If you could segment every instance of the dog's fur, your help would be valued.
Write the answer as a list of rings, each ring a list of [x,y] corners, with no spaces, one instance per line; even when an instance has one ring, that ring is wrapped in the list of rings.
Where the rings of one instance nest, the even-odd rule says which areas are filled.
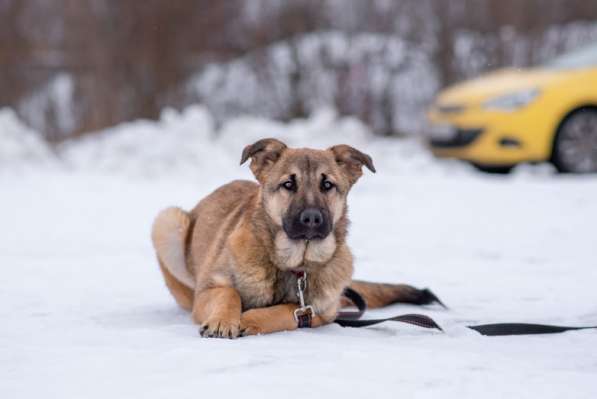
[[[153,224],[152,239],[166,284],[179,305],[192,312],[193,321],[201,325],[201,335],[213,337],[232,337],[297,329],[293,314],[297,306],[296,271],[307,271],[308,278],[305,301],[315,309],[313,327],[333,322],[342,303],[341,292],[350,285],[363,295],[372,308],[399,301],[409,301],[410,286],[352,282],[353,262],[346,240],[348,222],[346,202],[347,194],[362,174],[362,166],[376,172],[369,156],[349,146],[339,145],[326,150],[294,149],[275,139],[264,139],[246,147],[242,155],[241,164],[251,158],[250,167],[259,184],[248,181],[234,181],[221,187],[206,197],[189,213],[174,207],[161,212]],[[304,209],[318,209],[323,220],[316,231],[303,232],[296,224]]]

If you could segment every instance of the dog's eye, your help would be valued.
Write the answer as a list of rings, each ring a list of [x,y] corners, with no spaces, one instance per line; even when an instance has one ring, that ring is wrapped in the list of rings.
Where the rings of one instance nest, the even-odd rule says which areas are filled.
[[[281,184],[281,186],[285,189],[289,191],[296,191],[297,185],[296,187],[296,182],[294,176],[291,176],[290,180],[288,180]]]
[[[324,178],[321,182],[321,190],[324,191],[330,191],[335,185],[330,181]]]

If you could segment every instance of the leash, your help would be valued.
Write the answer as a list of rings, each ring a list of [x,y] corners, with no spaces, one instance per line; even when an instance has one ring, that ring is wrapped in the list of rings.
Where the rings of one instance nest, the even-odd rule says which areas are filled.
[[[430,317],[422,314],[407,314],[378,319],[361,319],[367,308],[367,303],[361,294],[347,286],[342,295],[356,306],[356,311],[340,311],[334,322],[343,327],[351,327],[360,328],[375,325],[389,321],[400,322],[443,332],[442,328]],[[597,329],[597,326],[563,326],[523,323],[497,323],[493,324],[474,325],[466,327],[486,336],[503,336],[560,333],[568,331],[591,329]],[[299,308],[295,309],[294,316],[298,328],[309,328],[312,324],[312,319],[315,314],[313,307],[305,304],[304,293],[307,287],[307,274],[303,271],[293,272],[297,278],[297,296],[299,300]],[[447,309],[443,302],[429,289],[418,289],[412,288],[418,292],[416,305],[424,305],[436,303]]]
[[[417,314],[407,314],[386,318],[361,320],[360,318],[365,312],[367,308],[366,302],[360,294],[351,288],[346,288],[342,295],[350,300],[356,307],[358,311],[340,311],[334,322],[343,327],[364,327],[379,324],[388,321],[392,321],[405,323],[425,328],[434,329],[444,331],[433,319],[425,315]],[[422,297],[425,304],[436,302],[444,306],[442,302],[429,290],[425,289]]]
[[[351,288],[347,287],[342,294],[351,301],[356,307],[358,311],[340,311],[334,322],[344,327],[364,327],[379,324],[388,321],[392,321],[401,322],[414,325],[425,328],[436,329],[443,332],[441,327],[432,319],[426,315],[416,314],[408,314],[382,319],[376,319],[360,320],[361,316],[365,313],[367,306],[366,302],[360,294]],[[294,318],[297,323],[297,328],[310,328],[312,325],[312,319],[315,314],[313,307],[305,304],[304,293],[307,287],[307,274],[303,271],[292,271],[297,279],[297,296],[299,300],[299,306],[294,312]],[[419,292],[417,304],[424,304],[437,303],[446,308],[439,298],[428,289],[419,290]]]
[[[304,292],[307,287],[307,276],[306,272],[302,271],[293,272],[297,278],[297,294],[299,301],[299,307],[294,312],[294,317],[297,324],[298,328],[310,328],[312,324],[312,319],[315,314],[313,307],[310,305],[305,305]]]
[[[359,293],[350,288],[346,288],[343,294],[343,296],[350,300],[356,307],[357,311],[344,311],[340,312],[335,322],[343,327],[355,327],[359,328],[379,324],[388,321],[392,321],[401,322],[425,328],[434,329],[444,331],[433,319],[425,315],[417,314],[406,314],[387,318],[362,320],[360,319],[365,312],[367,307],[366,301]],[[475,325],[466,327],[486,336],[497,336],[520,335],[542,334],[559,333],[569,331],[589,329],[597,329],[597,326],[562,326],[538,324],[520,323],[497,323],[493,324]],[[416,304],[421,305],[436,303],[446,307],[429,289],[422,289],[419,298],[423,298]]]
[[[473,326],[466,326],[469,328],[478,332],[482,335],[489,336],[527,335],[536,334],[542,334],[559,333],[569,331],[589,329],[597,329],[597,326],[583,326],[579,327],[569,326],[562,326],[538,324],[520,323],[499,323],[495,324],[489,324]]]

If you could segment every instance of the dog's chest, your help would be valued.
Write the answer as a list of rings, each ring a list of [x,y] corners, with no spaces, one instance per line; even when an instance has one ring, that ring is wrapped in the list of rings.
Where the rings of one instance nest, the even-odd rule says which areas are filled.
[[[243,309],[247,309],[270,306],[285,303],[298,303],[297,288],[297,278],[290,273],[277,272],[269,274],[253,273],[244,275],[236,280],[236,287],[240,294],[242,301]],[[305,297],[308,298],[308,292]]]

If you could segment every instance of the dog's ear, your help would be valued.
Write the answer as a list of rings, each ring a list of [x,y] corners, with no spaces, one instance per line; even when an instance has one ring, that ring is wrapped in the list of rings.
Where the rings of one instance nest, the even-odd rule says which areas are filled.
[[[251,158],[250,168],[257,179],[260,182],[264,172],[279,159],[282,154],[287,147],[284,143],[276,139],[270,138],[266,138],[258,141],[251,145],[246,146],[243,150],[240,163],[241,165]]]
[[[336,163],[343,169],[347,176],[351,185],[355,183],[363,173],[362,170],[362,166],[365,166],[374,173],[376,172],[372,159],[370,156],[348,145],[337,145],[328,149],[334,156]]]

